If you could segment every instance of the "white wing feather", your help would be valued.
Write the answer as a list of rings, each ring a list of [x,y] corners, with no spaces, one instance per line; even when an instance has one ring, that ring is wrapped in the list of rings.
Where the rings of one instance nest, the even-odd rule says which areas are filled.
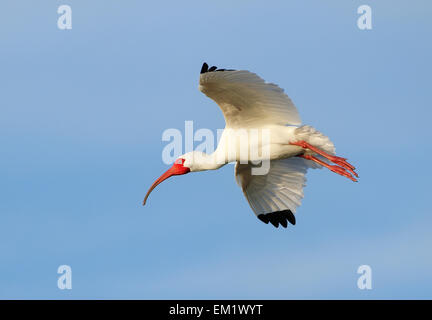
[[[301,121],[297,110],[290,98],[284,92],[281,88],[274,84],[265,82],[264,80],[255,74],[248,71],[241,70],[237,71],[221,71],[205,72],[200,75],[199,89],[218,104],[222,111],[226,122],[226,126],[230,128],[256,128],[267,124],[294,125],[300,125]]]
[[[245,196],[248,201],[250,206],[256,215],[264,214],[286,210],[291,210],[293,214],[300,205],[306,180],[305,174],[308,168],[318,168],[313,162],[300,158],[287,158],[289,159],[276,160],[270,161],[270,169],[267,175],[251,175],[251,170],[252,166],[248,164],[240,164],[237,162],[235,169],[235,174],[237,182],[242,189]]]

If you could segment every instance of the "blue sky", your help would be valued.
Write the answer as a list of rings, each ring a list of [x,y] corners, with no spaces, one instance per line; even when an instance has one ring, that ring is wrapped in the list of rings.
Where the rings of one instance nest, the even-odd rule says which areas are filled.
[[[431,214],[429,161],[431,157],[431,55],[432,7],[429,1],[210,1],[40,1],[4,1],[0,6],[1,71],[0,82],[0,298],[79,299],[109,298],[182,299],[226,298],[327,299],[432,298]],[[303,204],[297,211],[297,226],[278,230],[257,220],[234,181],[232,165],[213,172],[197,173],[170,179],[153,192],[146,207],[140,205],[149,185],[168,167],[161,160],[163,131],[168,128],[184,129],[184,120],[193,120],[195,128],[219,129],[225,125],[217,105],[197,90],[200,66],[205,61],[220,67],[251,70],[284,88],[296,104],[305,123],[314,126],[332,139],[339,155],[346,156],[357,166],[361,181],[356,184],[326,170],[309,171]],[[362,31],[357,28],[357,7],[363,4],[372,6],[373,30]],[[373,289],[364,291],[357,289],[357,267],[364,264],[372,266]],[[57,8],[64,3],[72,6],[72,30],[57,29]],[[71,265],[73,290],[57,289],[57,267],[64,264]]]

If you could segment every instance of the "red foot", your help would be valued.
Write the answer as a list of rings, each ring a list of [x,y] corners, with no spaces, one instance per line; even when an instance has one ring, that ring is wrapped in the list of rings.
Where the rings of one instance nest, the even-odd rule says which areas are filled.
[[[337,173],[350,179],[355,182],[357,182],[357,181],[350,173],[346,171],[346,169],[336,165],[328,165],[327,169],[328,168],[333,172]]]
[[[330,154],[328,159],[334,163],[346,169],[351,172],[351,173],[357,177],[358,177],[358,174],[354,171],[355,169],[356,168],[346,161],[347,159],[335,156],[330,156]]]
[[[335,165],[331,165],[311,155],[300,155],[298,156],[306,159],[309,160],[316,162],[334,172],[338,174],[346,177],[350,179],[355,182],[357,182],[357,181],[345,168]]]
[[[322,150],[318,148],[313,146],[306,142],[302,140],[300,141],[294,142],[290,143],[290,144],[299,146],[305,149],[309,149],[314,152],[324,157],[334,163],[346,169],[351,172],[354,176],[358,177],[358,174],[354,171],[355,167],[346,161],[348,159],[344,158],[335,156],[328,154]]]
[[[346,161],[347,159],[331,155],[318,148],[311,145],[305,141],[298,141],[289,143],[303,148],[308,149],[320,155],[334,163],[338,165],[335,166],[331,165],[313,156],[309,155],[300,155],[299,157],[314,161],[336,173],[346,177],[351,180],[357,182],[357,181],[351,174],[351,173],[358,178],[358,174],[354,171],[355,167]]]

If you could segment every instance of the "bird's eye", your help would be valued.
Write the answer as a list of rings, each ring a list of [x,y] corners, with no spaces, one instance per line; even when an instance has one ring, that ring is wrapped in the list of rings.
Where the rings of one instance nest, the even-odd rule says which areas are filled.
[[[180,158],[175,160],[175,164],[182,164],[183,160],[183,159]]]

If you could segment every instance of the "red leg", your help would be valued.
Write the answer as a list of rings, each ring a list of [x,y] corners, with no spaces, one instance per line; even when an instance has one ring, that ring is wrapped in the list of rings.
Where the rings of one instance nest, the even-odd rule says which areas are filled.
[[[309,149],[314,152],[321,155],[322,156],[334,163],[346,169],[351,172],[351,173],[357,177],[358,177],[358,174],[354,171],[355,167],[348,163],[346,158],[339,157],[328,154],[322,150],[316,147],[315,147],[304,141],[296,141],[298,142],[294,142],[290,143],[290,144],[299,146],[306,149]]]
[[[302,157],[302,158],[316,162],[325,167],[331,170],[331,171],[346,177],[350,179],[355,182],[357,182],[357,181],[345,168],[335,165],[331,165],[311,155],[298,155],[298,157]]]

